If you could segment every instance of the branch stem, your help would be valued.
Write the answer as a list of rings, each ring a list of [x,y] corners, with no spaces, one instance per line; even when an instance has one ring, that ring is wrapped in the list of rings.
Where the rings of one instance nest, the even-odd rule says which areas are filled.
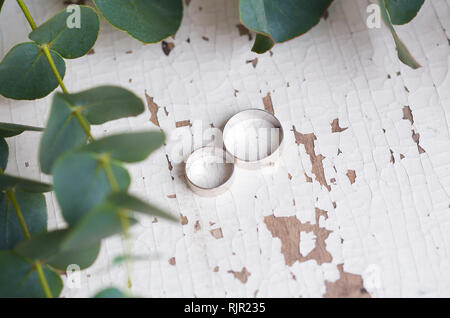
[[[68,91],[64,84],[60,74],[59,73],[57,69],[54,61],[52,57],[49,49],[47,45],[43,45],[41,48],[45,55],[56,78],[61,88],[65,94],[68,94]]]
[[[33,30],[35,30],[37,28],[36,24],[33,19],[28,9],[23,1],[24,0],[17,0],[17,2],[24,14],[26,18],[32,29]]]
[[[130,234],[129,232],[130,224],[126,210],[120,210],[119,215],[120,220],[123,234],[125,242],[125,253],[129,256],[131,251],[130,240]],[[119,191],[118,183],[116,179],[112,170],[109,157],[103,158],[103,163],[108,181],[110,185],[113,192]],[[127,278],[127,284],[129,290],[132,284],[131,283],[131,268],[129,259],[127,258],[125,261],[126,266]]]
[[[90,130],[88,123],[86,122],[84,118],[78,110],[77,108],[74,112],[74,114],[76,118],[81,126],[83,130],[88,137],[90,142],[94,141],[94,138],[91,133]]]
[[[16,198],[15,194],[12,189],[8,189],[10,190],[7,190],[7,195],[14,208],[21,227],[26,239],[30,239],[31,236],[28,229],[24,218]]]
[[[16,215],[19,220],[21,227],[26,239],[30,239],[31,236],[27,226],[21,210],[16,197],[12,189],[7,190],[7,195],[9,200],[12,204],[14,208]],[[51,298],[53,297],[46,278],[41,265],[37,260],[32,263],[35,265],[38,276],[44,293],[47,298]]]

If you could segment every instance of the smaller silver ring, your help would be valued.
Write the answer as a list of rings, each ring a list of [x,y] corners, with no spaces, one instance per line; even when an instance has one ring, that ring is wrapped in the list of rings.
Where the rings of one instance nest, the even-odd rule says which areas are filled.
[[[279,120],[273,115],[265,110],[257,109],[247,109],[236,114],[229,119],[224,128],[223,137],[223,141],[226,149],[234,159],[235,164],[241,168],[252,169],[256,169],[274,165],[282,151],[284,136],[283,128]]]
[[[187,161],[185,167],[186,178],[189,186],[193,192],[201,196],[211,197],[221,194],[228,190],[234,178],[234,167],[233,160],[225,150],[217,147],[203,147],[192,152]]]

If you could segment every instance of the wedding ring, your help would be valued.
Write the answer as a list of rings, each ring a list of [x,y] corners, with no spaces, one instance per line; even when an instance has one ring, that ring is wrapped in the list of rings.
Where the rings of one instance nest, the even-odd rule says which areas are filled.
[[[190,155],[186,163],[185,169],[186,177],[189,186],[193,192],[201,196],[205,196],[209,197],[221,194],[227,190],[233,181],[234,169],[233,159],[223,149],[216,147],[204,147],[196,150]]]
[[[284,134],[282,126],[278,119],[269,112],[259,109],[250,109],[239,112],[232,117],[226,123],[223,134],[223,139],[226,150],[233,156],[235,164],[240,167],[248,169],[255,169],[275,165],[276,161],[280,154],[282,149]]]

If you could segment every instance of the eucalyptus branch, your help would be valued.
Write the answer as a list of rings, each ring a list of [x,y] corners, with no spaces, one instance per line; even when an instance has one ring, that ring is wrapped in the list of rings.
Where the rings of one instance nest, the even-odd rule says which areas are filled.
[[[51,68],[54,75],[57,80],[60,87],[65,94],[69,94],[69,93],[58,71],[54,61],[50,53],[50,51],[47,45],[42,45],[41,48]],[[17,0],[18,3],[28,21],[30,25],[33,30],[37,28],[37,27],[28,9],[23,0]],[[95,140],[91,133],[87,124],[79,112],[75,112],[75,116],[79,123],[82,127],[84,132],[88,136],[90,141]]]

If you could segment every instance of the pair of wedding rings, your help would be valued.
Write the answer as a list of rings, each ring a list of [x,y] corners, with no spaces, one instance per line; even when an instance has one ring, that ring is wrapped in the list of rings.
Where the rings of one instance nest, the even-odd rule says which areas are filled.
[[[240,112],[231,117],[226,124],[223,131],[223,142],[224,146],[222,148],[209,146],[197,149],[189,157],[185,166],[185,172],[187,181],[189,186],[193,192],[201,196],[205,196],[209,197],[221,194],[228,190],[232,184],[234,179],[235,166],[246,169],[256,169],[274,165],[281,152],[284,136],[283,129],[278,119],[271,114],[263,110],[257,109],[249,109]]]

